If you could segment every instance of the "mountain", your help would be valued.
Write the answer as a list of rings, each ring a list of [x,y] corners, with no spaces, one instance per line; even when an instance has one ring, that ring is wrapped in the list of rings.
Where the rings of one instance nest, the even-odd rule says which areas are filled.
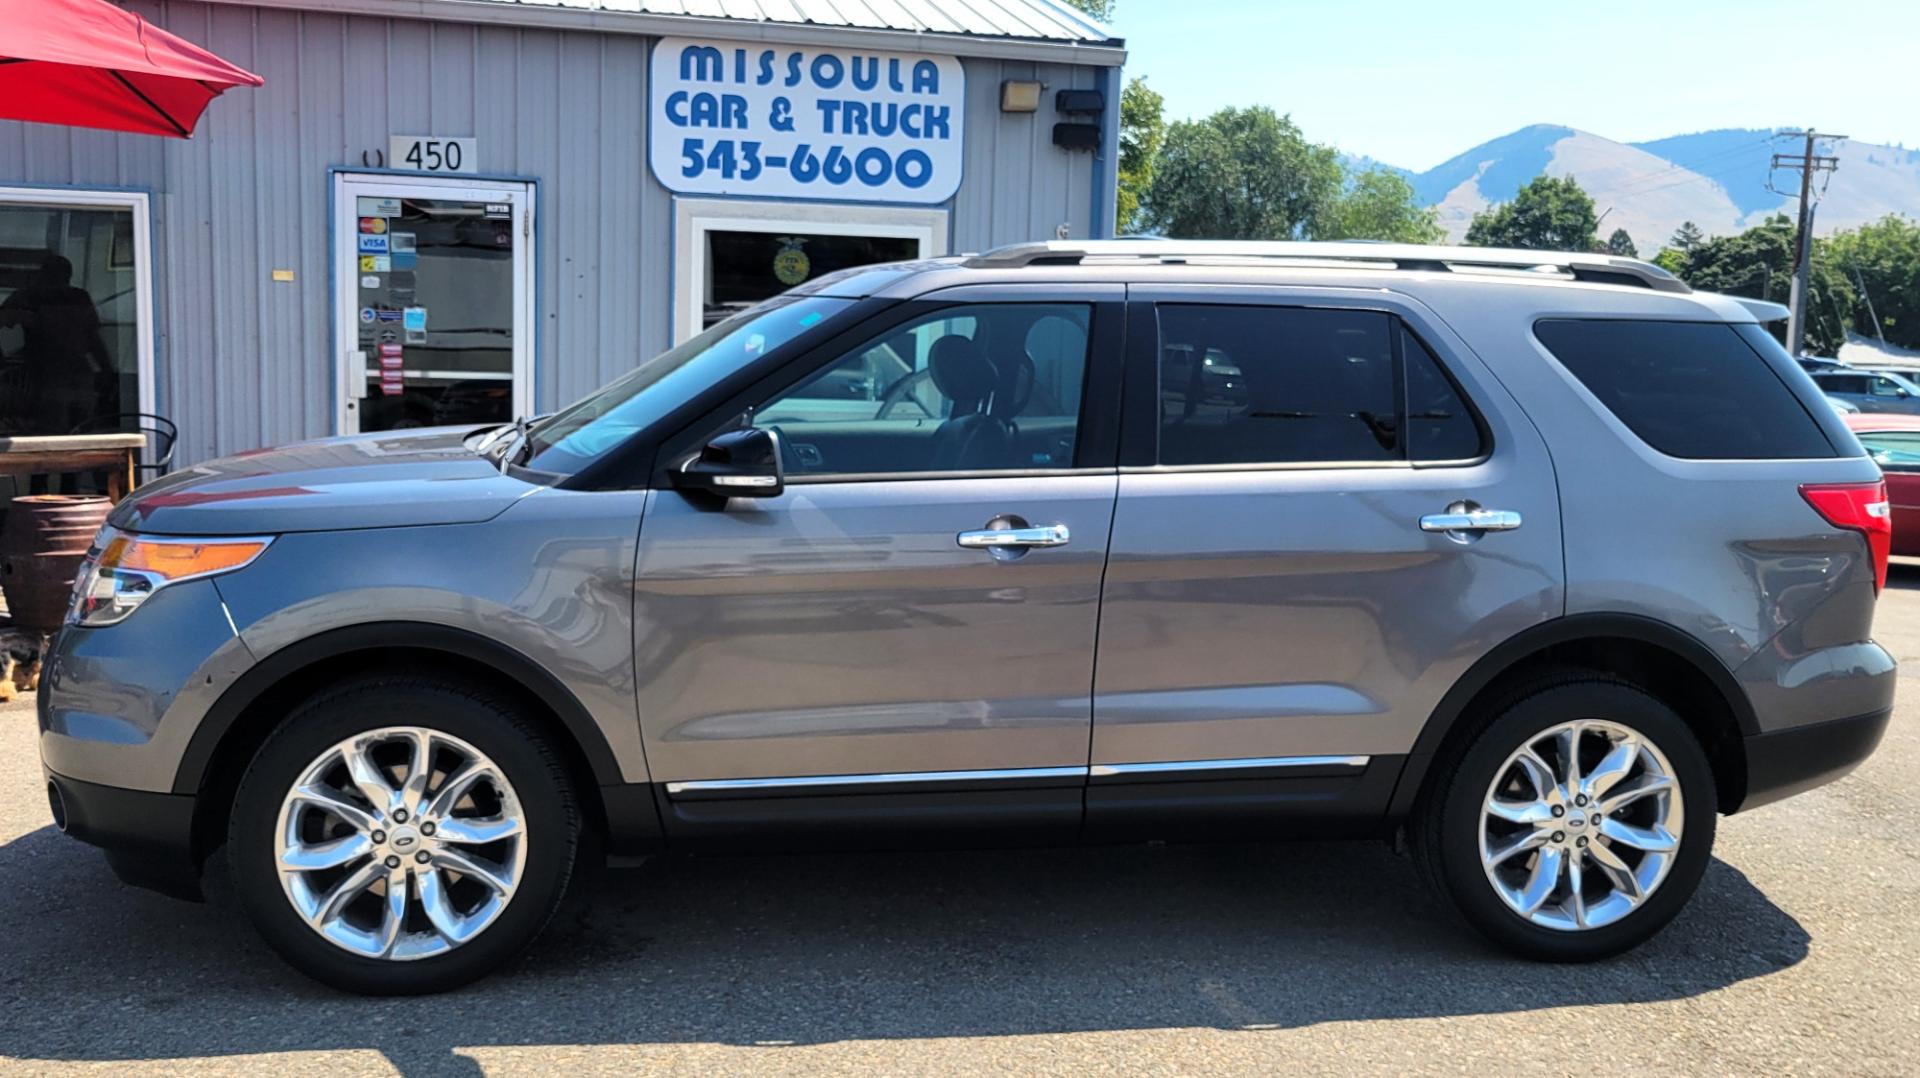
[[[1461,240],[1474,213],[1511,198],[1537,175],[1574,176],[1603,213],[1602,236],[1624,227],[1646,257],[1654,253],[1683,221],[1691,220],[1709,235],[1734,233],[1794,205],[1798,174],[1781,170],[1772,178],[1784,195],[1767,189],[1772,153],[1793,151],[1800,145],[1758,129],[1717,130],[1628,144],[1569,127],[1543,124],[1527,127],[1482,144],[1422,173],[1398,170],[1408,177],[1423,204],[1435,206],[1451,240]],[[1853,140],[1830,140],[1820,150],[1840,158],[1837,173],[1815,177],[1828,183],[1815,218],[1816,233],[1824,234],[1875,220],[1891,212],[1920,216],[1920,151]]]

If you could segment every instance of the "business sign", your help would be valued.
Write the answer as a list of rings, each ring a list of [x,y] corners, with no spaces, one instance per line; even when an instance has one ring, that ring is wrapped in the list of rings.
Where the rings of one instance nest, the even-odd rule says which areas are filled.
[[[681,193],[930,204],[948,200],[959,187],[963,162],[965,89],[962,65],[956,57],[863,50],[744,46],[667,37],[656,45],[651,59],[650,162],[656,177],[670,190]]]

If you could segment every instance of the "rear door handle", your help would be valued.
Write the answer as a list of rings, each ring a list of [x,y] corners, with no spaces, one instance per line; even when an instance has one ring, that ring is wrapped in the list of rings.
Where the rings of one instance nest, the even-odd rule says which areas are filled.
[[[1455,505],[1446,512],[1424,516],[1419,520],[1422,531],[1453,534],[1478,533],[1515,530],[1522,526],[1523,520],[1519,512]]]
[[[990,550],[1008,548],[1057,547],[1069,545],[1070,533],[1067,525],[1056,523],[1050,525],[1027,527],[992,528],[960,532],[956,537],[961,548]]]

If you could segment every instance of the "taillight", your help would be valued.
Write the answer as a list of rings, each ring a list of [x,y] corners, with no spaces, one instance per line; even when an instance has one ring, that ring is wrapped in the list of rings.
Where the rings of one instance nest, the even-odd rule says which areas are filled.
[[[1887,577],[1892,535],[1891,511],[1884,480],[1870,483],[1842,484],[1807,484],[1800,487],[1803,497],[1832,526],[1861,533],[1867,540],[1874,563],[1876,594],[1884,585]]]

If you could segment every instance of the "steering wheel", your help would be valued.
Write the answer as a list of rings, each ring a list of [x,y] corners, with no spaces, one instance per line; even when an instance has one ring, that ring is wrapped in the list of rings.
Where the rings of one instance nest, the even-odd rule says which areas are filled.
[[[930,370],[923,369],[908,373],[897,380],[885,390],[874,418],[880,420],[891,418],[890,414],[895,407],[905,402],[910,402],[919,414],[908,418],[936,418],[913,392],[931,377]]]

